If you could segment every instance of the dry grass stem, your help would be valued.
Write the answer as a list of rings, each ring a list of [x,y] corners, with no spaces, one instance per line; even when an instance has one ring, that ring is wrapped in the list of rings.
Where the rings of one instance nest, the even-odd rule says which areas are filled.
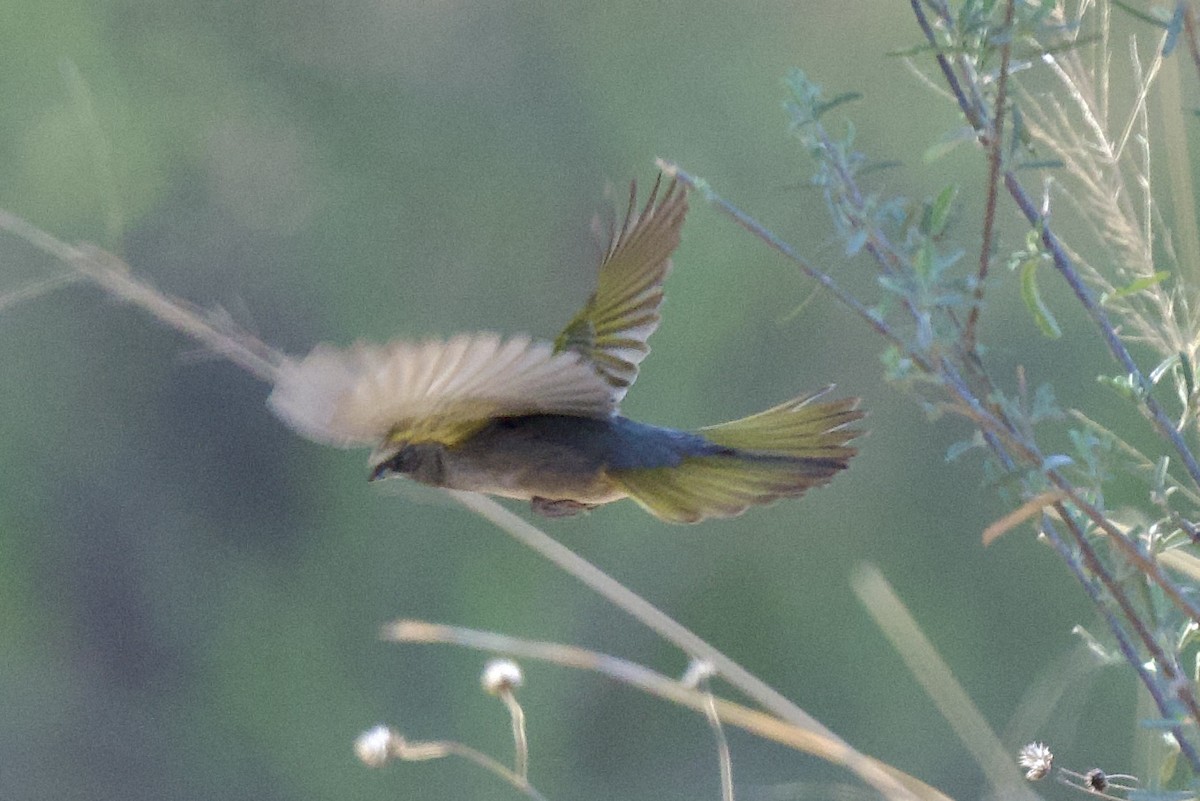
[[[531,784],[526,777],[510,769],[488,755],[461,742],[449,740],[425,741],[411,741],[393,729],[381,726],[365,733],[359,737],[356,747],[361,760],[372,767],[380,767],[392,760],[416,762],[455,757],[469,762],[500,778],[521,793],[536,801],[547,801],[546,797]]]
[[[1066,495],[1060,491],[1049,491],[1040,494],[1030,499],[1014,510],[1005,515],[985,528],[982,535],[982,545],[988,546],[1005,533],[1039,515],[1049,506],[1066,499]]]
[[[1037,798],[1020,780],[1020,776],[1012,759],[998,738],[889,584],[880,572],[872,566],[863,566],[853,581],[854,592],[901,657],[912,676],[919,682],[984,773],[991,790],[997,797],[1033,801]]]
[[[405,643],[444,643],[524,659],[543,661],[564,667],[595,672],[626,685],[703,714],[711,705],[723,725],[738,727],[758,736],[815,756],[850,771],[889,799],[920,799],[924,801],[951,801],[947,796],[917,779],[858,752],[824,730],[797,726],[773,716],[697,690],[657,672],[627,660],[567,645],[527,640],[495,633],[412,620],[400,620],[383,628],[382,639]]]

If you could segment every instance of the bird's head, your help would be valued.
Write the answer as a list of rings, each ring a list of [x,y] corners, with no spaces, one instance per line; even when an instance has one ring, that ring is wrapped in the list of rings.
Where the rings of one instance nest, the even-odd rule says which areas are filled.
[[[444,483],[445,471],[444,459],[445,447],[439,443],[431,442],[412,443],[388,441],[380,445],[373,451],[369,460],[370,480],[374,481],[396,476],[405,476],[424,484],[439,486]]]

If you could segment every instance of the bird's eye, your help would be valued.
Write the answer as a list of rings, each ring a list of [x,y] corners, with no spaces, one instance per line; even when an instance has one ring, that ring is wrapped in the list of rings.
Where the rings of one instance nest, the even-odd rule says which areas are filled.
[[[376,481],[400,475],[406,472],[406,454],[404,448],[400,452],[388,459],[380,463],[373,469],[369,478],[370,481]]]

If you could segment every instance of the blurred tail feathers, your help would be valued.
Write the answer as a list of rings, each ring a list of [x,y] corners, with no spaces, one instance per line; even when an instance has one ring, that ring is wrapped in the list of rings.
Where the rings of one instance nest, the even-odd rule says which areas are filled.
[[[680,466],[624,470],[611,476],[647,511],[669,522],[695,522],[710,517],[736,516],[752,505],[766,504],[783,497],[798,497],[811,487],[821,486],[846,467],[856,451],[846,443],[863,432],[847,426],[863,417],[856,398],[817,402],[832,386],[818,392],[805,395],[745,418],[701,429],[698,433],[728,452],[718,454],[686,457]]]

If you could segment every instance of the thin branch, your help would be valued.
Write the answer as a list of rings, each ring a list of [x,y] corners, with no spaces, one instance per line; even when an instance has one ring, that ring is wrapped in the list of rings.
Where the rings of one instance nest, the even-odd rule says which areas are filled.
[[[1200,625],[1200,607],[1166,576],[1151,556],[1142,552],[1136,543],[1132,542],[1093,504],[1087,501],[1076,486],[1057,470],[1045,468],[1046,459],[1034,443],[1025,439],[1020,433],[991,414],[971,392],[948,362],[944,364],[944,376],[963,406],[951,408],[972,420],[982,429],[995,435],[1016,451],[1025,464],[1039,467],[1050,483],[1060,490],[1072,504],[1108,536],[1124,557],[1154,584],[1162,589],[1167,598],[1188,618]]]
[[[1186,0],[1184,4],[1183,19],[1184,36],[1193,65],[1197,72],[1197,77],[1200,78],[1200,43],[1194,3]]]
[[[283,353],[265,343],[249,332],[184,300],[170,296],[135,276],[129,266],[117,257],[88,243],[73,247],[53,237],[14,214],[0,209],[0,228],[21,238],[39,250],[72,267],[78,275],[96,284],[115,297],[138,307],[172,328],[202,343],[218,355],[228,359],[266,383],[274,383],[279,367],[286,358]]]
[[[498,777],[534,801],[547,801],[546,797],[531,784],[526,776],[521,775],[490,756],[461,742],[450,740],[420,741],[410,741],[394,730],[386,729],[387,742],[383,746],[387,752],[381,756],[373,753],[367,755],[370,765],[377,766],[392,758],[410,762],[428,761],[452,756],[466,760]],[[375,736],[378,730],[373,730],[367,736]]]
[[[1097,578],[1109,596],[1116,604],[1160,670],[1166,683],[1170,685],[1186,679],[1181,676],[1180,666],[1165,653],[1152,632],[1148,630],[1124,590],[1100,560],[1084,532],[1063,504],[1055,504],[1056,512],[1071,533],[1076,549],[1080,553],[1089,574]],[[1192,693],[1181,693],[1176,696],[1182,702],[1193,720],[1200,720],[1200,707]],[[1171,706],[1165,703],[1160,705],[1160,710],[1165,717],[1178,718]],[[1200,758],[1193,749],[1188,756],[1200,768]],[[1147,686],[1152,693],[1154,688]]]
[[[1039,231],[1042,244],[1050,254],[1056,267],[1099,329],[1111,353],[1138,388],[1141,401],[1159,433],[1172,444],[1194,484],[1200,488],[1200,466],[1190,448],[1156,399],[1152,395],[1152,387],[1141,372],[1092,292],[1075,269],[1073,263],[1038,208],[1011,171],[1005,171],[1004,178],[1006,187],[1027,221]]]
[[[1098,328],[1111,353],[1138,388],[1141,401],[1159,432],[1174,447],[1194,484],[1200,488],[1200,464],[1169,417],[1151,393],[1152,387],[1143,375],[1093,294],[1081,277],[1039,208],[1028,195],[1013,171],[1007,168],[1003,173],[1005,186],[1029,224],[1038,231],[1043,245],[1051,256],[1055,265]],[[910,0],[915,16],[929,44],[935,49],[937,61],[963,113],[976,130],[983,134],[990,128],[974,104],[969,101],[940,47],[936,36],[919,0]]]
[[[447,490],[444,491],[466,508],[495,525],[584,584],[682,650],[692,658],[707,662],[728,682],[784,721],[838,745],[840,762],[889,798],[909,797],[910,793],[888,775],[879,771],[877,763],[851,747],[802,709],[737,663],[641,597],[542,531],[489,498],[475,493]]]
[[[1114,637],[1125,661],[1136,673],[1164,717],[1173,717],[1172,706],[1162,691],[1157,677],[1143,664],[1143,660],[1121,622],[1111,610],[1095,580],[1088,575],[1075,552],[1068,547],[1048,517],[1043,517],[1042,531],[1067,565],[1090,598],[1094,607],[1101,613]],[[1194,774],[1200,773],[1200,756],[1185,737],[1181,726],[1174,726],[1172,731]],[[1062,518],[1066,523],[1070,518]]]
[[[724,724],[738,727],[760,737],[818,757],[847,769],[864,778],[864,768],[890,789],[883,794],[888,798],[918,798],[924,801],[952,801],[939,791],[915,778],[851,749],[840,739],[808,727],[794,725],[771,715],[695,689],[641,665],[609,655],[562,644],[528,640],[495,633],[413,620],[400,620],[384,627],[382,636],[385,640],[408,643],[444,643],[518,658],[547,662],[569,668],[597,672],[623,684],[703,714],[710,703]],[[878,782],[868,781],[870,785],[883,792]]]
[[[964,352],[971,353],[975,351],[976,341],[976,331],[985,290],[985,286],[992,255],[999,176],[1002,160],[1004,132],[1004,120],[1009,72],[1015,0],[1006,0],[1004,24],[1005,39],[1001,47],[1001,55],[994,111],[989,133],[983,137],[989,145],[989,164],[980,256],[976,282],[973,293],[973,303],[969,313],[963,339]]]
[[[29,301],[63,287],[83,280],[82,276],[70,272],[33,282],[14,290],[0,294],[0,313],[8,308]]]
[[[942,50],[932,26],[922,6],[921,0],[910,0],[914,15],[924,35],[935,51],[935,59],[959,107],[965,115],[969,124],[977,130],[981,129],[980,116],[974,109],[972,103],[968,99],[959,79],[945,54]],[[942,14],[943,18],[948,16],[943,8]]]
[[[795,263],[803,273],[819,283],[841,303],[859,316],[878,334],[893,344],[907,350],[904,340],[876,313],[843,288],[828,274],[813,265],[788,244],[767,229],[760,223],[717,194],[703,181],[696,178],[674,163],[663,159],[657,159],[656,164],[666,175],[676,178],[690,189],[700,192],[709,203],[771,247]],[[919,356],[913,356],[920,359],[921,368],[932,373],[933,365]]]

